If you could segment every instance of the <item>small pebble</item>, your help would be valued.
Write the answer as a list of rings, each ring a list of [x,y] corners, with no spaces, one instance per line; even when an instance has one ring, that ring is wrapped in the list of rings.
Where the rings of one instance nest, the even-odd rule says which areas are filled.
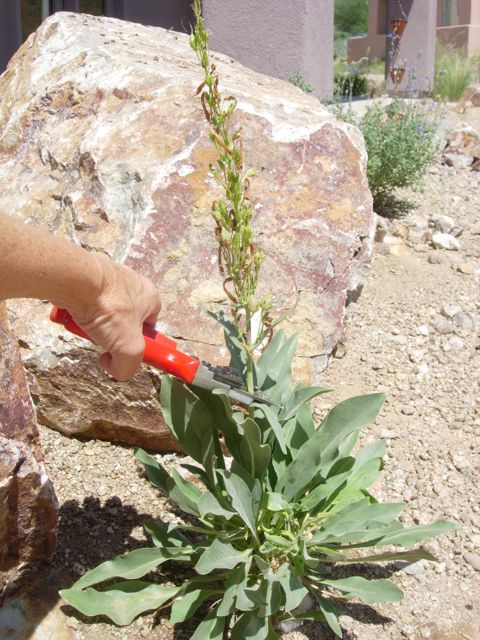
[[[461,273],[467,275],[473,275],[475,272],[475,266],[471,263],[461,263],[457,265],[456,270]]]
[[[479,571],[480,573],[480,555],[476,553],[472,552],[466,552],[463,556],[464,560],[477,571]]]

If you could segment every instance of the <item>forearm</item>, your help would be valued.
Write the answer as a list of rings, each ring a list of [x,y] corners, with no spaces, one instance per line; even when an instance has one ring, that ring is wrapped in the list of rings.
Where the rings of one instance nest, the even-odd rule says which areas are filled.
[[[99,295],[102,289],[102,273],[97,256],[61,238],[56,237],[44,231],[22,223],[11,217],[0,214],[0,299],[17,298],[23,297],[45,299],[65,307],[74,308]]]
[[[155,324],[160,308],[159,293],[152,282],[125,266],[113,263],[104,255],[87,251],[65,240],[0,214],[0,300],[23,297],[45,299],[60,307],[67,309],[77,323],[95,343],[106,351],[100,361],[103,367],[118,380],[124,380],[133,375],[140,365],[144,352],[143,323]]]

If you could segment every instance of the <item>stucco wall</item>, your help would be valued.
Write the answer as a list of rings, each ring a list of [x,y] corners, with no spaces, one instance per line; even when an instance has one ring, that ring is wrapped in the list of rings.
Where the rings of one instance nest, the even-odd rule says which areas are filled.
[[[138,22],[147,25],[160,26],[168,29],[170,28],[189,33],[189,26],[193,21],[193,14],[191,8],[191,0],[137,0],[134,2],[125,3],[125,19],[134,22]]]
[[[203,11],[207,26],[212,34],[210,44],[212,49],[230,56],[253,70],[286,80],[293,73],[298,72],[306,82],[313,86],[318,97],[330,96],[333,89],[333,0],[291,0],[284,2],[277,0],[241,0],[203,0]]]

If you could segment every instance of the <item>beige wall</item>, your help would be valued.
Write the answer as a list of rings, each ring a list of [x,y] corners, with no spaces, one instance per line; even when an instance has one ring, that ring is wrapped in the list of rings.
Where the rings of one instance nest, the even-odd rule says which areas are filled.
[[[331,97],[333,89],[333,0],[290,0],[281,3],[277,0],[241,0],[203,0],[203,12],[207,26],[212,35],[210,43],[212,49],[230,56],[248,68],[285,80],[293,73],[300,73],[304,81],[313,87],[315,95],[320,98]]]

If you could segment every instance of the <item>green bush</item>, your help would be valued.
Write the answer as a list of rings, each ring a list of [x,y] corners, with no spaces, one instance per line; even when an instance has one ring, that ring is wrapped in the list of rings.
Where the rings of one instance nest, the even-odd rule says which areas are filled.
[[[369,92],[369,85],[367,77],[355,69],[350,68],[336,74],[334,78],[334,91],[336,96],[341,97],[353,97],[365,95]]]
[[[367,175],[370,189],[373,195],[375,211],[386,214],[392,208],[398,208],[399,202],[394,195],[397,188],[406,187],[416,188],[435,158],[436,146],[435,140],[436,120],[433,110],[435,105],[428,106],[416,101],[405,101],[394,99],[388,106],[376,104],[369,108],[361,118],[357,118],[352,112],[341,109],[336,110],[337,116],[359,127],[364,136],[368,157]]]
[[[475,69],[479,62],[478,58],[468,57],[465,51],[438,43],[437,48],[435,71],[435,77],[433,94],[436,99],[441,99],[451,101],[457,101],[469,85],[474,79],[475,73]]]

